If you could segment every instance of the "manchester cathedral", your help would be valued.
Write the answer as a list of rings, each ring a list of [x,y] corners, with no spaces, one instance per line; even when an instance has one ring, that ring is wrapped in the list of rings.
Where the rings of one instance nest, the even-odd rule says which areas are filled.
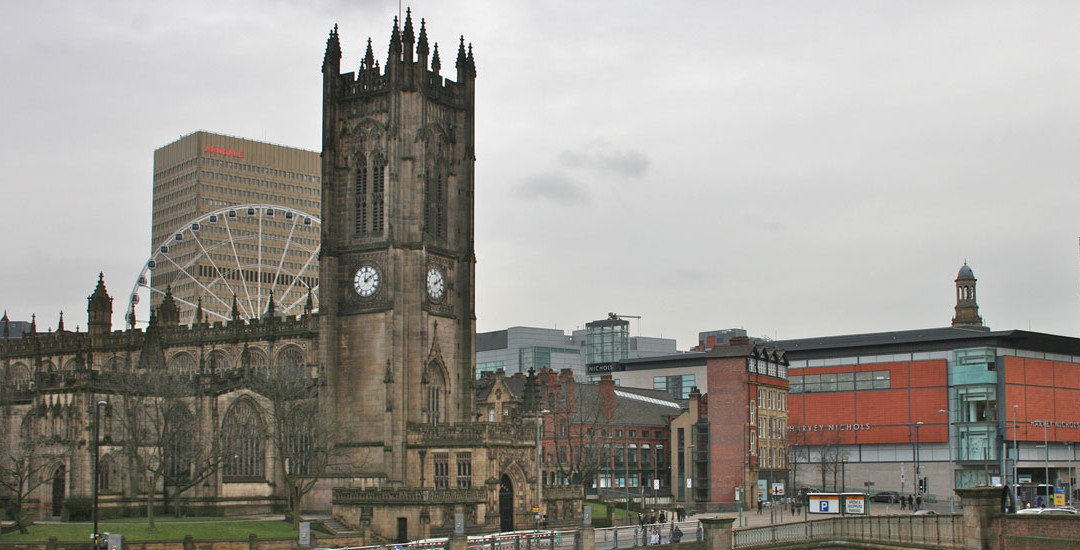
[[[471,45],[460,39],[456,53],[456,80],[443,77],[438,43],[430,47],[425,21],[416,26],[410,12],[401,23],[395,17],[385,64],[376,60],[370,39],[356,72],[342,72],[342,48],[337,26],[330,32],[322,64],[322,219],[318,308],[310,301],[299,315],[283,315],[271,301],[261,318],[246,320],[235,311],[230,321],[180,315],[178,302],[166,291],[144,329],[112,330],[113,301],[100,274],[88,302],[86,330],[67,330],[62,315],[54,330],[38,331],[36,320],[17,338],[6,315],[0,321],[0,410],[0,442],[8,455],[32,447],[39,482],[22,500],[39,519],[62,515],[65,498],[97,492],[104,515],[141,514],[150,494],[159,495],[153,507],[184,506],[197,513],[225,515],[298,511],[324,514],[376,541],[404,541],[446,534],[459,516],[470,533],[533,527],[537,501],[536,412],[524,408],[495,421],[477,413],[475,380],[474,111],[476,69]],[[542,507],[552,520],[580,517],[580,492],[544,489]],[[282,372],[300,375],[303,390],[290,394],[265,381]],[[297,433],[299,403],[310,403],[317,411]],[[148,383],[133,391],[125,381],[153,379],[158,373],[172,384]],[[145,409],[129,410],[137,395]]]

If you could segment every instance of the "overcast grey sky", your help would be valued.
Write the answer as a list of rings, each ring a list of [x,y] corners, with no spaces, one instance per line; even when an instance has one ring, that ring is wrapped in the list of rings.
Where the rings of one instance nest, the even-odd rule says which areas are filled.
[[[946,326],[954,312],[953,279],[966,257],[979,280],[979,309],[990,327],[1080,335],[1080,265],[1076,209],[1080,195],[1080,2],[584,2],[542,1],[412,2],[444,56],[444,76],[454,78],[453,55],[459,34],[473,43],[477,66],[477,328],[481,332],[519,325],[571,329],[612,312],[642,316],[633,334],[677,338],[680,350],[695,344],[698,331],[744,326],[751,334],[782,338]],[[86,324],[86,298],[103,270],[119,319],[136,275],[149,254],[152,150],[199,129],[316,150],[320,147],[321,63],[328,29],[339,23],[345,69],[358,67],[369,35],[383,64],[397,1],[7,2],[0,4],[0,179],[4,230],[0,243],[0,307],[20,321],[37,312],[40,329],[54,328],[61,308],[68,328]]]

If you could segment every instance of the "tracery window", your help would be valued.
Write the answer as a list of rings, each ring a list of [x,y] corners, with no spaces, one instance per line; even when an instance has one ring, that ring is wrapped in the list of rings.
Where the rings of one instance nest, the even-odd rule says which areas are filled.
[[[108,492],[114,489],[111,485],[115,478],[115,466],[113,456],[110,454],[104,456],[99,459],[98,468],[97,483],[99,492]]]
[[[240,399],[230,407],[224,418],[221,431],[222,447],[225,459],[222,472],[224,478],[239,478],[264,477],[265,468],[264,459],[264,434],[262,421],[255,404],[248,399]]]
[[[434,484],[436,488],[444,489],[449,487],[449,453],[433,453],[434,475]]]
[[[268,367],[268,361],[266,353],[262,350],[257,348],[249,348],[245,350],[245,368],[249,369],[259,374],[265,374]]]
[[[178,353],[170,358],[167,363],[167,370],[171,373],[175,374],[188,375],[196,373],[198,369],[195,359],[189,353]]]
[[[210,352],[207,362],[212,372],[218,373],[222,373],[231,369],[231,366],[228,355],[222,350],[215,350]]]
[[[303,351],[294,345],[291,345],[281,350],[278,354],[277,360],[275,368],[279,369],[283,369],[289,372],[294,372],[302,368],[306,363]]]
[[[125,370],[125,361],[123,357],[114,356],[107,361],[104,366],[103,370],[106,372],[120,372]]]
[[[430,363],[427,368],[422,383],[424,393],[425,407],[429,423],[435,424],[443,420],[443,406],[444,400],[443,396],[446,391],[446,383],[437,363]]]
[[[371,199],[372,217],[372,222],[371,233],[382,233],[384,226],[385,216],[384,195],[385,183],[386,161],[381,154],[376,154],[373,160],[372,173],[372,192]]]
[[[457,488],[470,488],[472,481],[471,453],[467,452],[462,453],[457,453],[456,457],[457,465]]]
[[[387,161],[381,153],[376,152],[370,155],[359,153],[354,192],[355,196],[355,234],[379,234],[384,230],[385,222],[385,203],[384,199]]]
[[[184,479],[190,476],[191,471],[192,443],[195,436],[195,419],[185,405],[176,405],[166,413],[166,423],[163,430],[163,448],[166,461],[166,476],[175,479]]]
[[[428,235],[438,238],[445,238],[447,226],[447,187],[448,169],[442,145],[433,138],[428,144],[426,154],[424,212],[424,230]]]
[[[29,383],[31,378],[29,369],[22,363],[16,363],[12,366],[10,383],[15,390],[19,391],[29,389]]]
[[[285,422],[283,422],[285,453],[286,465],[289,475],[309,475],[311,471],[312,461],[315,457],[312,422],[318,413],[315,402],[307,401],[295,404]]]
[[[360,234],[365,233],[368,220],[368,164],[366,155],[362,153],[358,154],[355,188],[355,233]]]

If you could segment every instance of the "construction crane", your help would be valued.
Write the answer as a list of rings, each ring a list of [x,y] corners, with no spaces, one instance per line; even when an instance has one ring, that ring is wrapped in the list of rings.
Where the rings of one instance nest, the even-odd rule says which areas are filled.
[[[640,322],[641,316],[633,315],[621,315],[613,312],[609,312],[608,316],[608,320],[634,319],[638,320],[638,336],[642,335],[641,334],[641,327]]]

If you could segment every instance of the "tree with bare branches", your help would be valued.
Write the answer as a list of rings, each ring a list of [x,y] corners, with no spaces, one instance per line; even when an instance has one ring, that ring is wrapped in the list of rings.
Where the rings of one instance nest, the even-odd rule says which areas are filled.
[[[165,489],[170,486],[174,489],[173,502],[175,506],[180,494],[212,475],[221,464],[220,454],[211,437],[201,431],[190,408],[197,394],[196,384],[190,376],[173,374],[161,369],[143,369],[116,373],[113,378],[115,394],[111,406],[120,408],[113,417],[118,422],[121,434],[121,446],[130,465],[132,476],[136,483],[136,493],[141,492],[145,495],[145,505],[149,530],[155,530],[154,508],[160,487],[165,501],[170,502]]]
[[[288,518],[295,527],[299,524],[302,498],[313,489],[318,481],[332,465],[335,431],[334,412],[319,396],[319,380],[312,377],[302,365],[288,364],[250,374],[251,388],[262,397],[263,417],[269,419],[268,437],[278,458],[276,464],[278,479],[282,480],[287,491]]]
[[[584,500],[586,488],[611,459],[611,449],[606,437],[602,437],[603,428],[609,425],[612,419],[607,415],[600,401],[598,388],[594,385],[578,385],[572,379],[547,384],[542,391],[542,399],[547,409],[545,433],[553,444],[553,461],[549,470],[559,483],[580,486]]]
[[[11,500],[11,507],[17,527],[22,534],[28,533],[30,514],[26,509],[26,502],[32,493],[50,480],[49,473],[56,464],[55,459],[46,452],[49,442],[38,423],[40,416],[35,410],[30,410],[21,422],[19,437],[8,437],[8,433],[14,430],[15,417],[0,420],[0,441],[13,442],[0,450],[0,484]]]

